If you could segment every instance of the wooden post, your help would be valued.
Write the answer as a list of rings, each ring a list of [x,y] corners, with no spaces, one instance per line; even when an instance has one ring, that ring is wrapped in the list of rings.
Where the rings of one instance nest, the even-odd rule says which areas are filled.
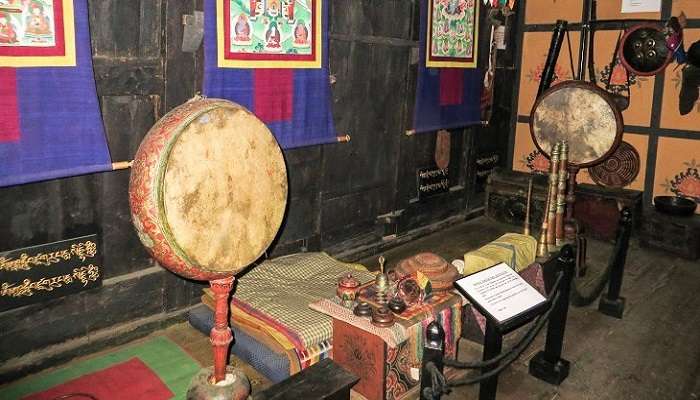
[[[621,319],[624,309],[625,303],[625,299],[620,296],[628,247],[631,233],[632,219],[631,211],[625,207],[621,212],[621,216],[618,228],[619,229],[614,249],[614,258],[607,293],[601,296],[599,303],[599,311],[606,315]]]
[[[231,277],[210,281],[210,285],[215,297],[215,305],[214,326],[210,333],[210,341],[212,345],[214,358],[214,375],[210,379],[213,383],[217,383],[225,379],[228,354],[230,344],[233,339],[232,331],[229,326],[229,299],[235,277]]]
[[[557,266],[564,274],[559,288],[560,294],[559,299],[555,305],[549,319],[544,350],[535,355],[529,365],[529,374],[553,385],[558,385],[568,377],[570,363],[561,357],[569,304],[569,298],[572,281],[575,271],[575,260],[574,251],[571,245],[564,245],[557,260]]]

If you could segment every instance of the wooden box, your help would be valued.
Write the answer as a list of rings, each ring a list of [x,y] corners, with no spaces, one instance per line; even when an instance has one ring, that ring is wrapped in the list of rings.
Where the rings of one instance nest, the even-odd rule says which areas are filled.
[[[581,184],[576,192],[576,201],[574,211],[574,215],[587,237],[608,241],[615,241],[620,215],[620,211],[625,207],[629,208],[632,213],[633,221],[633,227],[638,227],[641,219],[643,193],[635,190],[607,188],[595,185]]]
[[[547,176],[536,174],[530,174],[516,171],[496,170],[489,177],[486,190],[486,216],[498,221],[522,227],[525,219],[527,204],[527,196],[529,180],[533,176],[533,188],[530,219],[533,230],[538,230],[542,223],[547,193]]]
[[[678,256],[692,260],[700,259],[700,216],[696,215],[687,217],[677,217],[657,212],[653,207],[647,207],[644,211],[641,223],[640,243],[642,247],[653,248],[663,250]]]
[[[392,349],[381,337],[337,318],[333,318],[333,361],[360,378],[359,382],[352,389],[368,400],[397,400],[417,395],[420,385],[420,374],[421,360],[417,353],[422,354],[422,334],[428,314],[424,317],[412,322],[398,321],[411,335]],[[461,298],[453,294],[449,300],[436,305],[432,312],[434,316],[441,312],[440,321],[447,333],[446,338],[449,342],[446,347],[446,356],[455,357],[457,340],[460,336]],[[444,312],[448,308],[451,317],[448,322]]]
[[[487,188],[486,215],[495,220],[522,227],[524,222],[526,212],[528,183],[530,176],[534,176],[532,201],[530,218],[532,231],[538,231],[542,223],[547,193],[547,176],[530,174],[525,172],[500,170],[491,174]],[[608,241],[613,241],[616,235],[619,218],[619,212],[622,207],[628,207],[632,211],[634,220],[639,222],[642,208],[642,192],[624,189],[612,189],[593,185],[581,184],[577,186],[574,214],[582,229],[587,237]]]

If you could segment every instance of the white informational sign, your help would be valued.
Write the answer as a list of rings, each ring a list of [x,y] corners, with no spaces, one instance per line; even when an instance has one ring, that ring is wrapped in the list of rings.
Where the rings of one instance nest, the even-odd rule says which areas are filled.
[[[500,323],[501,323],[545,302],[546,298],[539,293],[536,289],[529,284],[504,262],[484,270],[467,276],[456,281],[456,286]]]
[[[622,7],[621,12],[624,13],[652,12],[660,13],[661,7],[661,0],[622,0]]]

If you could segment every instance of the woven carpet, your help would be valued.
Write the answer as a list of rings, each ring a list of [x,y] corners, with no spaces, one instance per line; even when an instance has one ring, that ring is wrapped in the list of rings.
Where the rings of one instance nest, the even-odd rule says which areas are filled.
[[[199,364],[174,343],[165,337],[157,337],[111,353],[71,364],[59,369],[27,377],[0,389],[0,399],[7,400],[19,399],[26,400],[50,400],[69,393],[84,393],[89,394],[100,400],[123,399],[147,399],[151,400],[170,399],[184,399],[191,378],[200,368]],[[87,399],[90,397],[73,397],[77,399]]]

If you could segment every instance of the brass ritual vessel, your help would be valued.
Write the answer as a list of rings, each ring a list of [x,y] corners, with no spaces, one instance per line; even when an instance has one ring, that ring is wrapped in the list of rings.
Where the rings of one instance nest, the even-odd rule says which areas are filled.
[[[531,234],[530,229],[530,222],[531,204],[533,185],[533,177],[531,176],[529,180],[527,198],[526,208],[526,212],[524,224],[523,234],[528,236]]]
[[[389,289],[390,283],[385,271],[384,265],[386,260],[384,256],[380,256],[379,259],[380,269],[380,273],[376,275],[375,282],[375,301],[380,305],[384,306],[388,303],[389,299]]]
[[[548,226],[547,235],[547,240],[548,250],[551,252],[556,244],[556,216],[557,188],[559,180],[559,169],[561,150],[561,143],[557,143],[552,151],[550,177],[549,175],[548,207],[547,222]]]
[[[537,248],[537,257],[546,257],[558,247],[563,244],[565,237],[565,214],[567,210],[567,190],[569,147],[567,141],[560,141],[555,144],[551,152],[550,167],[548,185],[548,189],[542,226]]]
[[[567,203],[566,200],[566,192],[568,176],[568,158],[569,146],[567,141],[562,141],[561,146],[560,163],[559,167],[557,191],[557,201],[556,216],[555,220],[556,224],[555,233],[555,246],[561,246],[564,244],[565,235],[564,226],[564,220]]]

